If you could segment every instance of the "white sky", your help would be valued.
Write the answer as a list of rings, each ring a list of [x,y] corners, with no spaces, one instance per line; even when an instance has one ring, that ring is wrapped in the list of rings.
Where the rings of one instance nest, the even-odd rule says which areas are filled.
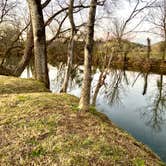
[[[139,32],[135,33],[130,33],[128,37],[129,39],[129,40],[140,43],[145,44],[146,44],[147,40],[146,40],[148,36],[150,38],[152,43],[155,43],[161,41],[161,40],[160,36],[155,35],[151,33],[141,32],[139,31],[147,31],[152,28],[153,25],[149,24],[148,22],[144,21],[143,23],[138,26],[138,27],[134,30]],[[118,21],[120,22],[127,19],[131,13],[133,9],[134,5],[134,3],[130,4],[125,1],[122,2],[120,6],[116,7],[116,10],[115,8],[112,14],[112,17],[118,17]],[[102,27],[98,29],[100,29],[100,33],[97,33],[98,28],[96,31],[96,37],[100,37],[99,38],[107,35],[106,31],[107,32],[111,32],[112,31],[110,27],[111,27],[111,19],[107,20],[104,20],[99,23],[103,26]],[[131,22],[127,27],[126,29],[127,31],[131,29],[137,25],[140,20],[144,15],[148,16],[148,12],[149,11],[145,10],[136,17]]]
[[[119,21],[125,20],[130,14],[133,8],[134,3],[133,2],[130,6],[126,1],[127,0],[119,0],[119,4],[117,4],[117,6],[112,7],[112,4],[109,10],[111,10],[111,16],[112,18],[116,16],[116,18],[117,16]],[[98,38],[104,38],[106,37],[108,32],[111,32],[111,19],[107,20],[106,19],[102,19],[102,20],[96,22],[97,26],[95,30],[95,37]],[[152,43],[155,43],[162,40],[158,36],[148,33],[131,33],[129,36],[129,40],[136,42],[143,43],[141,44],[146,44],[146,40],[148,36],[150,38]],[[25,7],[26,1],[20,0],[18,0],[22,5],[18,12],[19,12],[23,20],[24,20],[25,17],[27,17],[25,13],[26,13],[27,8]],[[88,15],[88,10],[86,10],[82,12],[82,17],[80,15],[76,15],[75,18],[77,18],[76,21],[79,25],[80,20],[82,19],[86,22]],[[141,13],[141,15],[135,19],[127,26],[127,30],[131,29],[133,27],[137,24],[140,19],[142,14],[146,14],[147,14],[146,10],[144,13]],[[145,24],[145,22],[139,26],[136,30],[139,31],[144,31],[149,29],[152,25],[146,22]],[[57,9],[53,9],[50,4],[50,6],[48,6],[48,10],[46,7],[47,12],[51,15],[51,12],[53,12]],[[103,12],[99,6],[98,9],[97,15],[103,15]],[[52,34],[48,28],[47,29],[47,38],[50,38]],[[68,21],[64,24],[63,28],[70,26]],[[52,29],[56,29],[55,26],[52,26]],[[54,1],[54,3],[57,1],[53,0],[52,0],[52,4]],[[109,3],[112,0],[108,0]],[[55,25],[56,25],[56,23],[52,24]],[[62,0],[59,1],[62,2]]]

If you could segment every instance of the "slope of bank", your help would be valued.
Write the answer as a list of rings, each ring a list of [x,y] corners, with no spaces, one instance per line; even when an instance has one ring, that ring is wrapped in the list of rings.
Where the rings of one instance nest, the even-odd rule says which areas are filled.
[[[84,112],[78,111],[78,98],[65,94],[51,94],[38,82],[33,80],[17,79],[18,78],[0,76],[0,165],[42,165],[79,166],[100,165],[104,166],[117,165],[126,165],[141,166],[146,165],[153,166],[164,165],[156,155],[144,145],[138,142],[128,134],[114,125],[107,117],[100,113],[98,113],[93,109],[88,112]]]

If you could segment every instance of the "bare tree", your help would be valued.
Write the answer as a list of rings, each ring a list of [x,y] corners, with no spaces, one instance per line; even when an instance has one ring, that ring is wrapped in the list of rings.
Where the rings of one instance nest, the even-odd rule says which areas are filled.
[[[32,50],[34,46],[33,41],[33,35],[31,27],[30,27],[27,33],[27,38],[25,46],[24,53],[20,61],[17,66],[11,66],[10,68],[5,65],[1,66],[0,74],[5,75],[7,74],[8,75],[20,76],[23,71],[24,71],[25,67],[29,64],[30,60],[33,55],[33,51]],[[70,31],[72,29],[70,28],[63,29],[63,25],[67,18],[66,11],[68,11],[69,7],[70,6],[65,7],[61,7],[60,5],[60,9],[58,6],[55,12],[54,10],[52,14],[47,18],[45,23],[45,27],[50,25],[53,21],[53,23],[54,24],[55,21],[55,19],[58,23],[57,28],[53,25],[54,29],[55,33],[53,37],[47,41],[47,47],[54,41],[62,34]],[[81,3],[74,6],[72,7],[77,10],[75,11],[78,12],[82,9],[83,9],[89,8],[89,5],[85,5],[82,3]],[[28,24],[24,27],[22,29],[18,35],[13,41],[12,43],[15,44],[15,42],[19,39],[22,34],[22,32],[26,30],[29,27],[30,23],[26,23]],[[42,9],[46,8],[49,3],[52,0],[46,0],[42,5]],[[14,48],[9,47],[8,50],[10,51],[6,51],[2,54],[5,54],[3,60],[3,61],[7,60],[4,58],[7,58],[6,53],[8,53]],[[81,27],[83,24],[75,26],[77,29]],[[62,15],[63,17],[64,18],[60,19]]]
[[[133,20],[139,15],[146,9],[151,8],[155,1],[156,0],[148,0],[144,1],[138,0],[134,0],[136,1],[129,1],[129,3],[133,6],[131,11],[129,15],[125,18],[113,17],[115,18],[111,19],[111,23],[112,25],[110,29],[110,33],[115,40],[117,44],[116,46],[117,52],[118,52],[122,53],[126,51],[123,47],[123,41],[124,39],[128,39],[130,35],[136,31],[136,30],[143,22],[145,18],[145,15],[140,16],[139,21],[137,23],[133,23]],[[132,25],[132,26],[129,25],[133,24]]]
[[[5,36],[1,35],[2,40],[1,42],[4,46],[5,44],[5,49],[3,49],[3,53],[1,62],[0,66],[1,65],[5,66],[4,62],[10,60],[10,57],[13,56],[13,52],[16,50],[18,55],[19,50],[20,51],[20,53],[23,48],[23,44],[22,35],[25,30],[26,30],[29,25],[26,25],[22,30],[19,25],[14,26],[16,25],[12,24],[13,25],[8,24],[10,25],[7,24],[4,29],[4,31],[2,27],[1,30],[2,34],[5,34],[3,35]]]
[[[7,21],[9,18],[10,12],[15,8],[17,4],[16,1],[2,0],[0,2],[0,24],[3,22]]]
[[[41,0],[27,0],[29,7],[31,18],[32,26],[33,30],[34,46],[35,64],[36,79],[45,83],[45,85],[48,89],[49,85],[48,71],[47,64],[47,59],[46,46],[46,42],[45,29],[43,16],[42,9]]]
[[[89,14],[89,18],[87,26],[87,31],[86,42],[84,50],[84,75],[82,88],[80,101],[79,104],[79,108],[84,111],[88,111],[89,109],[90,103],[90,99],[91,81],[91,71],[92,55],[94,40],[93,42],[94,34],[94,30],[95,18],[96,14],[97,0],[91,0]]]
[[[21,29],[22,28],[19,28],[19,32],[13,35],[13,37],[10,36],[10,39],[12,39],[11,43],[8,42],[8,47],[5,48],[7,49],[3,51],[3,58],[1,64],[1,65],[2,71],[1,69],[0,74],[4,75],[8,74],[6,75],[20,76],[22,72],[23,72],[25,68],[29,63],[33,54],[33,45],[34,47],[33,40],[33,36],[32,27],[30,21],[26,21],[26,25]],[[23,34],[28,28],[27,37],[27,38],[25,46],[23,53],[23,54],[19,63],[17,61],[17,65],[12,66],[10,62],[10,68],[6,66],[7,65],[3,63],[6,61],[8,61],[9,57],[8,59],[9,54],[11,57],[11,52],[12,54],[13,50],[17,48],[16,45],[22,36]],[[42,4],[42,8],[44,8],[48,5],[51,0],[47,0]],[[13,21],[11,24],[13,25]],[[14,59],[15,59],[14,55],[13,58]]]
[[[112,21],[112,26],[110,30],[112,32],[108,32],[106,42],[110,41],[109,40],[109,36],[111,33],[114,39],[114,47],[112,53],[109,55],[108,51],[107,51],[105,56],[110,55],[109,56],[104,63],[104,64],[108,64],[102,67],[104,67],[101,71],[97,85],[95,89],[94,94],[92,100],[92,104],[95,105],[96,103],[97,96],[101,87],[105,84],[105,80],[108,72],[107,72],[110,66],[113,57],[114,55],[119,53],[123,55],[124,55],[124,74],[125,72],[125,65],[127,57],[128,50],[123,45],[123,40],[126,39],[127,35],[128,35],[134,31],[142,22],[144,18],[140,19],[140,22],[139,22],[131,28],[128,28],[128,27],[135,17],[139,15],[144,9],[151,7],[151,5],[155,2],[153,1],[143,2],[139,0],[137,0],[134,2],[134,6],[131,12],[127,18],[123,20],[120,19],[115,17],[109,21]],[[112,93],[112,98],[114,98],[114,95],[117,93]],[[117,92],[115,87],[113,92]],[[105,48],[106,51],[109,48]],[[130,1],[129,3],[131,3]]]
[[[69,79],[71,72],[73,62],[74,50],[74,37],[76,33],[76,29],[74,20],[73,15],[73,10],[74,0],[70,0],[69,11],[68,10],[69,19],[71,27],[71,35],[70,40],[68,46],[68,57],[66,70],[65,75],[64,81],[62,87],[61,92],[66,92],[67,90]]]
[[[162,59],[163,60],[165,60],[166,52],[166,0],[159,0],[152,6],[154,7],[150,9],[150,12],[147,18],[147,21],[151,23],[154,26],[150,31],[155,34],[161,37],[165,41],[162,44],[162,49],[163,47],[162,52],[163,52]]]

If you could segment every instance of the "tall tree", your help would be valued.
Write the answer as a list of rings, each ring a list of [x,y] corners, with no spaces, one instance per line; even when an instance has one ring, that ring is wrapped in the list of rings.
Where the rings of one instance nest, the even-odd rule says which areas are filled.
[[[93,37],[94,39],[94,28],[96,12],[97,4],[97,0],[91,0],[89,13],[89,17],[87,25],[87,31],[86,42],[84,50],[84,72],[83,83],[82,87],[81,96],[79,104],[79,108],[84,111],[88,111],[89,109],[90,103],[90,99],[91,81],[91,73],[92,55],[94,42]]]
[[[44,82],[46,87],[49,88],[49,81],[48,74],[47,61],[46,44],[45,28],[44,23],[43,15],[42,10],[41,0],[27,0],[31,17],[31,21],[33,30],[34,46],[35,65],[35,67],[36,79],[42,82]]]
[[[67,90],[69,79],[71,72],[73,63],[74,49],[74,37],[76,33],[76,29],[73,15],[73,10],[74,0],[70,0],[69,11],[68,10],[69,19],[71,27],[71,35],[68,46],[68,57],[66,69],[64,81],[62,87],[61,92],[66,92]]]

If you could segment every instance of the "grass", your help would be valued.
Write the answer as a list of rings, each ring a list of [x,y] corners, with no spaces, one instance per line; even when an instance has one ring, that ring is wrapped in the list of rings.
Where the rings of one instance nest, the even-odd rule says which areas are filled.
[[[20,93],[17,87],[21,79],[6,77],[0,77],[3,81],[0,82],[0,165],[40,165],[77,166],[97,166],[125,165],[142,166],[146,165],[153,166],[164,165],[154,153],[145,146],[138,142],[132,137],[122,130],[118,128],[104,115],[98,112],[93,108],[88,112],[82,112],[78,110],[78,98],[65,94],[53,94],[46,92],[41,92],[45,88],[37,86],[33,80],[25,80],[21,81],[30,84],[23,89]],[[5,94],[1,89],[2,86],[4,89],[8,89]],[[34,87],[36,86],[38,92],[34,93]],[[9,84],[12,84],[12,90],[9,90]],[[30,92],[30,85],[32,86],[32,92]],[[16,89],[16,93],[14,94],[14,89]]]
[[[19,93],[38,92],[43,92],[50,91],[44,87],[43,83],[40,82],[32,79],[25,79],[12,77],[2,76],[0,74],[0,94],[4,94]]]

